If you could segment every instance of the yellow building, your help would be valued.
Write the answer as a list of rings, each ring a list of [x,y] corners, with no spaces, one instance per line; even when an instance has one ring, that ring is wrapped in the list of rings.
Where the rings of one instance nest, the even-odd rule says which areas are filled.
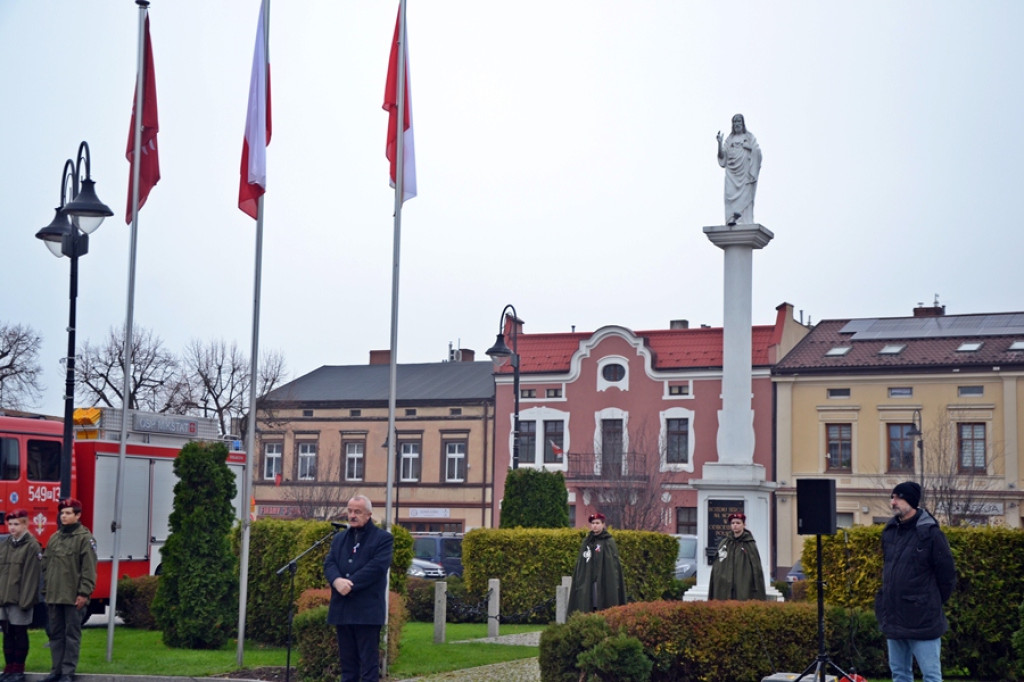
[[[776,393],[777,564],[781,575],[801,556],[804,537],[798,534],[796,480],[807,478],[836,480],[836,523],[839,528],[885,522],[890,517],[889,496],[893,486],[904,480],[917,480],[924,488],[922,504],[944,524],[983,524],[1021,527],[1021,451],[1024,399],[1024,312],[947,316],[944,307],[916,307],[913,317],[822,321],[772,370]]]
[[[356,493],[368,496],[374,505],[374,519],[379,522],[384,518],[387,492],[387,450],[389,369],[387,352],[371,352],[371,363],[364,366],[324,366],[274,390],[259,402],[254,493],[258,515],[288,518],[341,518],[347,500]],[[494,473],[493,428],[494,385],[491,362],[473,362],[473,351],[462,350],[461,361],[399,365],[397,369],[396,452],[392,520],[412,531],[463,531],[492,525]]]

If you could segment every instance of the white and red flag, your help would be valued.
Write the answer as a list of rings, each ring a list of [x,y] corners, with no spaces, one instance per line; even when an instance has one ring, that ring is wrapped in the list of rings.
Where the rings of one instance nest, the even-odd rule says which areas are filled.
[[[238,205],[241,210],[255,220],[258,216],[258,199],[266,192],[266,150],[271,138],[270,69],[267,51],[264,3],[261,3],[254,53],[250,84],[245,132],[241,159],[239,196]]]
[[[156,185],[160,178],[157,136],[159,129],[154,65],[150,33],[149,16],[145,17],[143,61],[141,77],[143,81],[142,88],[142,134],[139,158],[139,177],[138,210],[144,205],[152,188]],[[133,188],[135,152],[136,104],[138,85],[137,81],[126,150],[126,157],[130,164],[126,216],[126,223],[131,225],[132,217]]]
[[[402,188],[402,202],[417,195],[413,128],[411,106],[408,47],[407,29],[402,37],[402,12],[400,7],[390,55],[383,108],[389,115],[386,150],[386,156],[390,163],[390,186],[396,188],[398,157],[399,80],[404,84],[403,109],[403,121],[401,138],[403,147],[402,154],[403,177]],[[403,78],[399,78],[399,52],[400,36],[403,40],[404,62],[402,72]]]

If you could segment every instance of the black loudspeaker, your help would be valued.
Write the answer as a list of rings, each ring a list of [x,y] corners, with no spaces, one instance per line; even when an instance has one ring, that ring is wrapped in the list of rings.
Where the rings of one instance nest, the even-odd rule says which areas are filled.
[[[832,535],[836,533],[836,487],[834,479],[798,479],[796,482],[797,496],[798,535]]]

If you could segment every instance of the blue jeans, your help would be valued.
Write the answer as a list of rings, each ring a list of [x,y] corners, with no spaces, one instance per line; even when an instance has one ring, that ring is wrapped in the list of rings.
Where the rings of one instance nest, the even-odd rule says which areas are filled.
[[[913,682],[913,660],[916,659],[918,666],[921,671],[924,682],[941,682],[942,678],[940,657],[941,645],[941,637],[931,640],[887,639],[888,647],[889,665],[892,675],[893,682]]]

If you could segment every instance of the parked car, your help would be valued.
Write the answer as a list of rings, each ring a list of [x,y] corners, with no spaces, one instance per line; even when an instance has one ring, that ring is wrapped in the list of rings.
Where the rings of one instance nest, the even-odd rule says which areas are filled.
[[[414,557],[407,573],[410,576],[433,580],[441,579],[445,577],[445,572],[442,565]]]
[[[786,575],[787,582],[792,583],[798,580],[805,580],[806,577],[803,571],[802,564],[798,559]]]
[[[444,569],[446,575],[459,577],[463,574],[462,553],[462,545],[463,535],[459,533],[413,533],[413,553],[416,558],[440,564]]]
[[[679,551],[677,557],[675,566],[674,577],[681,580],[687,578],[695,576],[697,572],[698,540],[697,535],[673,535],[677,538],[679,545]]]

